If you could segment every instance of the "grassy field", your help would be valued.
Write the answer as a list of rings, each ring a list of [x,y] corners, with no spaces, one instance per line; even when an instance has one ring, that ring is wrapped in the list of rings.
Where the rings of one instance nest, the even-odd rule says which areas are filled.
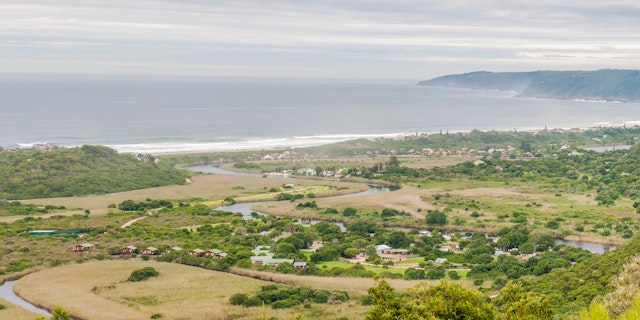
[[[504,186],[491,181],[462,181],[454,180],[426,186],[408,185],[396,191],[365,196],[342,198],[322,198],[314,199],[320,208],[335,208],[340,212],[347,207],[354,207],[359,211],[358,216],[346,218],[339,214],[324,214],[322,210],[306,209],[302,210],[296,209],[296,205],[302,201],[288,202],[271,202],[257,205],[254,209],[266,213],[299,218],[342,221],[347,222],[363,220],[394,225],[422,228],[428,227],[425,221],[426,213],[430,210],[439,210],[447,213],[449,223],[443,229],[489,232],[514,225],[514,213],[525,217],[527,226],[535,233],[548,233],[568,239],[620,244],[625,242],[622,232],[616,232],[615,227],[619,225],[638,231],[637,215],[631,213],[633,209],[631,202],[621,200],[613,207],[598,206],[591,194],[563,194],[543,192],[532,186]],[[374,214],[386,208],[407,212],[411,216],[398,216],[387,219],[382,219]],[[559,222],[557,228],[549,228],[548,224],[553,221]],[[436,195],[440,195],[440,199],[436,200]],[[580,225],[584,230],[578,231]]]
[[[327,305],[312,305],[308,308],[301,307],[276,310],[266,307],[248,308],[230,305],[228,301],[230,296],[237,293],[255,293],[262,286],[271,283],[255,279],[176,264],[129,260],[127,261],[104,261],[70,265],[44,270],[24,277],[16,285],[16,291],[28,300],[48,308],[61,307],[80,319],[126,319],[135,320],[148,319],[154,314],[161,314],[163,319],[254,319],[259,318],[294,319],[299,314],[306,318],[333,319],[343,316],[350,318],[363,318],[368,309],[355,300],[341,304]],[[132,271],[150,265],[160,272],[160,276],[146,281],[133,283],[125,281]],[[306,281],[306,277],[297,280],[302,285],[314,287],[325,284],[314,280]],[[367,285],[373,284],[372,279],[367,279]]]
[[[30,311],[23,308],[5,301],[7,300],[0,299],[0,303],[6,307],[0,310],[0,319],[15,320],[32,320],[41,315]]]
[[[280,192],[274,193],[267,191],[273,188],[281,188],[283,184],[295,184],[296,188],[304,193],[314,192],[316,196],[324,196],[358,192],[367,189],[365,185],[358,183],[343,182],[327,180],[307,180],[287,178],[267,178],[247,176],[221,175],[206,174],[193,176],[190,184],[161,187],[101,195],[77,197],[52,198],[25,200],[20,202],[42,205],[64,206],[70,210],[55,213],[30,216],[46,218],[57,215],[63,215],[84,214],[84,210],[90,210],[92,216],[102,215],[114,210],[106,208],[111,204],[116,204],[129,199],[137,201],[142,201],[148,198],[155,199],[164,199],[175,200],[199,198],[209,201],[211,206],[217,204],[226,197],[236,198],[251,201],[270,200]],[[0,222],[12,222],[23,218],[26,216],[9,216],[0,218]]]

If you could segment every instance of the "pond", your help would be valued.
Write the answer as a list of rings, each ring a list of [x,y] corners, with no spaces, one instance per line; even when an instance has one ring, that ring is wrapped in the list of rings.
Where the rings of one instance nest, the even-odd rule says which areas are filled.
[[[13,304],[17,305],[26,309],[33,312],[47,316],[51,316],[51,312],[50,314],[49,311],[40,308],[32,304],[27,301],[16,295],[13,289],[17,281],[16,279],[11,281],[6,281],[4,284],[0,285],[0,298],[1,298]]]
[[[599,146],[587,147],[581,148],[588,151],[604,152],[606,151],[619,150],[625,150],[629,149],[634,145],[612,145],[608,146]]]
[[[608,251],[612,251],[617,248],[615,245],[598,243],[593,242],[581,241],[575,241],[560,239],[554,240],[556,244],[562,244],[571,246],[586,250],[595,253],[601,254]]]

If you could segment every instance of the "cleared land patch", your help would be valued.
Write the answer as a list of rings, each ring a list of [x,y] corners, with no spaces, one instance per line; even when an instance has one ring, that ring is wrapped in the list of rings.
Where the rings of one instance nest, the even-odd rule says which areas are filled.
[[[334,319],[342,315],[362,318],[367,309],[354,300],[338,305],[313,305],[309,308],[298,307],[293,309],[247,308],[239,306],[233,306],[228,303],[230,296],[237,293],[253,293],[259,291],[260,287],[272,283],[251,278],[176,264],[134,260],[123,261],[100,261],[66,266],[44,270],[24,277],[16,284],[16,291],[26,299],[49,308],[60,306],[79,318],[100,320],[105,319],[149,319],[153,314],[160,313],[163,319],[247,319],[278,317],[300,313],[320,319]],[[160,276],[146,281],[133,283],[125,281],[132,271],[147,266],[151,266],[160,272]],[[314,287],[325,283],[320,280],[307,282],[305,277],[297,277],[295,284]],[[336,279],[335,283],[346,283],[345,279]],[[366,279],[366,285],[373,284],[373,279]],[[330,290],[340,290],[334,287]]]

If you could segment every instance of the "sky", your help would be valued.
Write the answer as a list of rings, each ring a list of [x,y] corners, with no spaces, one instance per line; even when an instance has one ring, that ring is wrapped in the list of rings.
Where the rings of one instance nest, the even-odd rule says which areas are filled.
[[[422,80],[446,74],[476,71],[591,70],[604,68],[637,69],[640,63],[640,1],[634,0],[464,0],[312,0],[229,0],[2,0],[0,4],[0,74],[91,74],[193,76],[283,77],[373,79],[407,79]]]

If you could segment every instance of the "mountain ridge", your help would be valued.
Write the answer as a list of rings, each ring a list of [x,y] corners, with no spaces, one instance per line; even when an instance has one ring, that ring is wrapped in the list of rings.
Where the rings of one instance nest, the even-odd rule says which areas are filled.
[[[420,82],[417,85],[490,90],[512,91],[516,92],[516,97],[530,98],[576,99],[596,101],[640,102],[640,70],[601,69],[594,71],[540,71],[518,72],[499,72],[477,71],[468,73],[447,75]]]

